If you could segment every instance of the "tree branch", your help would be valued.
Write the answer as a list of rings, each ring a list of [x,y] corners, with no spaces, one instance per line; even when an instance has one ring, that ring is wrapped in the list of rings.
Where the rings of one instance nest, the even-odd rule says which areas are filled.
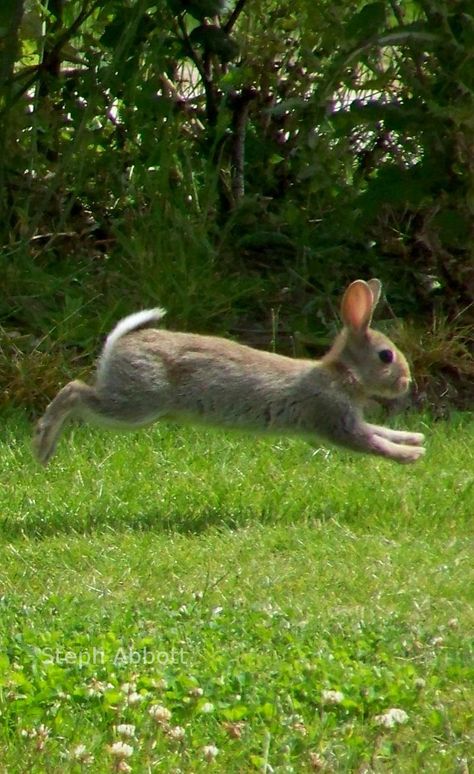
[[[243,10],[247,0],[237,0],[236,5],[229,18],[222,28],[224,32],[229,33],[232,29],[241,13]]]
[[[19,46],[18,35],[19,29],[24,13],[24,7],[23,0],[17,0],[13,9],[8,28],[7,33],[3,38],[3,50],[0,55],[0,91],[6,86],[10,84],[13,76],[15,62],[18,55]]]
[[[217,122],[218,109],[216,93],[211,79],[200,57],[194,49],[189,38],[184,21],[183,14],[178,17],[179,32],[180,31],[186,52],[198,71],[202,81],[205,92],[206,100],[206,112],[208,121],[210,126],[215,126]]]

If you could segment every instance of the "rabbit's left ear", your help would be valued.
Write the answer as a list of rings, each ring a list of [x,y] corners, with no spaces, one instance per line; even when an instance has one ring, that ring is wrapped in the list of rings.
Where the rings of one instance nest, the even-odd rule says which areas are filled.
[[[368,280],[367,284],[368,284],[372,293],[373,298],[372,311],[374,310],[380,300],[382,288],[382,282],[378,279],[375,278]]]
[[[368,329],[371,321],[374,304],[375,292],[368,283],[362,280],[356,280],[347,288],[344,294],[341,305],[341,315],[344,325],[354,332],[363,333]],[[378,279],[369,281],[378,283]]]

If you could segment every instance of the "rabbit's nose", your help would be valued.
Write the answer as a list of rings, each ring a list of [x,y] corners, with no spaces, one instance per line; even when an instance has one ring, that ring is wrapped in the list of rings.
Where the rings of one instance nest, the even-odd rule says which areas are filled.
[[[397,387],[401,393],[402,393],[406,392],[409,388],[410,384],[410,378],[406,376],[401,376],[397,381]]]

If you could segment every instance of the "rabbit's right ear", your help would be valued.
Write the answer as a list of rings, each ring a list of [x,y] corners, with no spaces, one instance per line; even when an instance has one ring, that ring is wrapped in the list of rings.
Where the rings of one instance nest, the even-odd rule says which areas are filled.
[[[345,291],[341,304],[341,315],[344,325],[351,330],[358,333],[364,333],[368,328],[370,324],[373,312],[375,295],[368,283],[362,280],[355,280]]]

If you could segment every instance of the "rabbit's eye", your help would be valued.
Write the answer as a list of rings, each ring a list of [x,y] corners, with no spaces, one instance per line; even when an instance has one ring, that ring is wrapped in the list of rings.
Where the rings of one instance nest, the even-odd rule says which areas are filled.
[[[381,361],[386,364],[392,363],[394,358],[394,354],[392,350],[388,349],[384,349],[378,352],[378,354]]]

